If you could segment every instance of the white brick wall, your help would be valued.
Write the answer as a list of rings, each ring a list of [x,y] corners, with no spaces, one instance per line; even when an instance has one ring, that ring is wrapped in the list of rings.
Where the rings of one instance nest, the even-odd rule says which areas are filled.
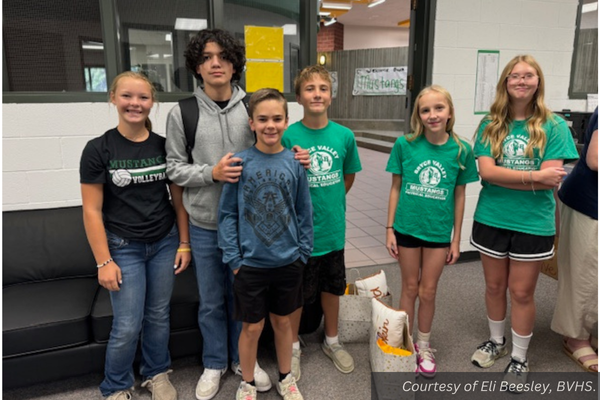
[[[71,103],[67,104],[3,104],[3,138],[2,142],[3,162],[3,210],[38,209],[81,205],[79,178],[79,162],[82,150],[89,140],[100,135],[117,124],[118,118],[115,108],[106,103]],[[154,107],[150,117],[156,132],[164,135],[167,114],[175,103],[162,103]],[[291,103],[289,107],[290,111],[290,124],[302,118],[302,108],[296,103]]]
[[[585,100],[569,100],[568,93],[578,0],[438,0],[436,13],[433,73],[433,82],[447,88],[453,96],[456,116],[455,131],[470,141],[482,116],[474,114],[474,99],[477,59],[477,50],[500,50],[500,72],[511,58],[518,54],[532,54],[540,64],[546,78],[546,101],[550,108],[557,111],[567,108],[574,110],[585,110]],[[473,216],[480,188],[480,184],[468,184],[462,235],[461,251],[475,250],[468,242],[472,226]]]

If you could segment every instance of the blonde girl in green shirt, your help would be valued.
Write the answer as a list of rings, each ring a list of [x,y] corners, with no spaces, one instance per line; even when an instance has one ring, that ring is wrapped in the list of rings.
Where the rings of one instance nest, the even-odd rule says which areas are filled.
[[[453,103],[450,94],[442,87],[434,85],[422,90],[417,97],[411,119],[412,134],[398,138],[392,150],[386,170],[393,174],[389,200],[386,246],[390,255],[399,261],[402,279],[400,307],[408,313],[411,327],[414,317],[415,301],[419,297],[417,341],[415,347],[418,353],[416,371],[425,377],[433,377],[436,372],[436,363],[429,342],[435,307],[435,298],[438,282],[445,264],[455,264],[460,255],[460,238],[465,202],[465,188],[467,183],[479,180],[472,150],[469,144],[461,140],[453,130],[455,120]]]
[[[508,289],[511,299],[512,350],[511,359],[505,370],[507,380],[522,383],[526,382],[528,373],[527,350],[531,339],[535,316],[534,293],[542,262],[554,256],[555,204],[553,192],[566,174],[562,162],[579,157],[566,122],[551,112],[544,102],[544,76],[538,63],[529,55],[520,55],[513,58],[502,71],[491,110],[479,126],[474,147],[482,180],[482,188],[475,213],[471,242],[480,252],[486,284],[486,302],[490,339],[480,344],[470,360],[477,366],[485,369],[492,366],[497,359],[508,354],[504,331]]]

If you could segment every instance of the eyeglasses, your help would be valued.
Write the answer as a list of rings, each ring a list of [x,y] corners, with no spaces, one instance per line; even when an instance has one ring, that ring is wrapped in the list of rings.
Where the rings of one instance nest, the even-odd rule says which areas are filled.
[[[512,83],[516,83],[521,81],[522,78],[525,82],[530,82],[539,77],[538,76],[530,73],[529,73],[524,75],[515,74],[511,74],[507,76],[507,78],[508,82]]]

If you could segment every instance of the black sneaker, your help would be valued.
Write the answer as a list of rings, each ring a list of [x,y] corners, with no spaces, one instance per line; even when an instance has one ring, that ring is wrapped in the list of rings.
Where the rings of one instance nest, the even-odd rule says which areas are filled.
[[[527,380],[529,369],[527,360],[519,361],[511,357],[511,360],[507,366],[504,371],[505,375],[503,379],[507,384],[507,391],[514,393],[523,393],[524,384],[528,381]]]

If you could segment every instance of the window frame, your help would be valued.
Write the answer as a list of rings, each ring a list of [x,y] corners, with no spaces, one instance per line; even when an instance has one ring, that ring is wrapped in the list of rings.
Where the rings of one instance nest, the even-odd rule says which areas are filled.
[[[121,50],[122,45],[119,41],[117,33],[120,29],[116,0],[98,0],[99,4],[104,48],[104,55],[107,83],[107,87],[118,74],[124,70],[124,62]],[[94,102],[106,102],[108,98],[108,92],[19,92],[7,91],[3,89],[3,104],[12,103],[71,103]],[[318,0],[298,0],[300,4],[300,40],[299,63],[300,68],[316,63],[317,45],[317,29],[318,23],[317,4]],[[208,28],[224,28],[224,0],[208,0]],[[166,103],[171,102],[176,102],[181,99],[190,96],[192,92],[160,92],[160,102]],[[4,47],[2,51],[3,61],[3,88],[9,88],[9,78]],[[288,101],[295,101],[295,93],[283,93]]]

